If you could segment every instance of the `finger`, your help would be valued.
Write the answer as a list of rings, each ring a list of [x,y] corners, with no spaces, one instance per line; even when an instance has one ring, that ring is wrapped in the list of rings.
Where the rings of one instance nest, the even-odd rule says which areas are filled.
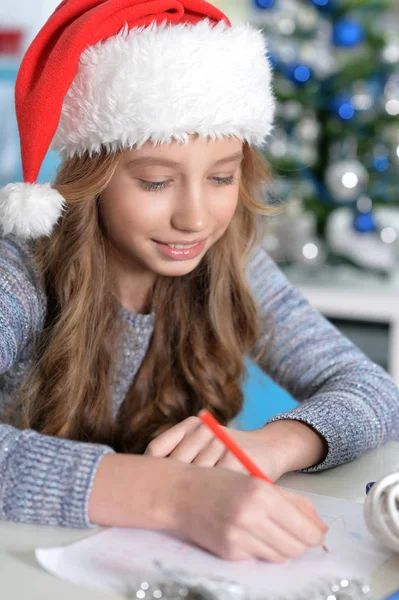
[[[258,535],[253,535],[249,532],[242,532],[241,547],[242,551],[249,555],[250,557],[273,563],[283,563],[287,561],[287,556],[282,554],[266,541],[259,539]]]
[[[200,452],[207,446],[213,438],[213,433],[204,425],[201,422],[197,427],[185,435],[185,436],[175,449],[169,454],[169,457],[187,463],[193,462]]]
[[[223,536],[217,536],[217,542],[208,547],[210,550],[225,560],[236,561],[250,560],[255,558],[274,563],[282,563],[286,561],[285,557],[245,529],[239,527],[235,527]]]
[[[201,424],[201,420],[196,417],[189,417],[161,434],[148,445],[144,454],[154,457],[158,457],[162,458],[170,455],[170,454],[181,442],[184,438],[186,434],[196,429]]]
[[[314,519],[306,515],[297,507],[295,503],[280,495],[280,501],[274,498],[275,505],[270,512],[269,518],[280,527],[288,532],[291,536],[295,537],[301,542],[308,546],[317,546],[322,544],[324,540],[324,532],[316,523]]]
[[[327,524],[320,518],[316,512],[310,499],[306,497],[296,494],[290,492],[284,491],[284,495],[292,502],[297,506],[297,508],[307,516],[315,521],[318,527],[322,529],[322,531],[327,532],[328,528]]]
[[[264,544],[271,547],[276,553],[282,556],[285,560],[300,557],[309,549],[309,546],[300,541],[297,537],[292,535],[269,519],[266,517],[266,521],[256,523],[256,530],[252,533],[256,537]]]
[[[218,462],[216,466],[219,467],[237,472],[242,473],[248,474],[248,472],[238,460],[229,451],[225,449],[224,453]]]
[[[208,443],[198,454],[193,461],[195,465],[203,467],[213,467],[219,464],[218,462],[224,454],[226,450],[224,446],[217,438],[213,437]]]

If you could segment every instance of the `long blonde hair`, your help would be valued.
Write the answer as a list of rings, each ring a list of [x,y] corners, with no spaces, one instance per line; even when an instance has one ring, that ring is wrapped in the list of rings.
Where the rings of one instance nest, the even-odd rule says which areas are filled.
[[[147,353],[120,408],[117,419],[113,420],[112,383],[116,339],[121,333],[117,301],[112,293],[112,280],[107,250],[107,240],[99,219],[99,198],[114,174],[122,153],[86,155],[65,161],[58,171],[54,186],[66,200],[67,210],[50,237],[41,239],[32,244],[35,264],[39,269],[48,300],[46,322],[35,351],[33,367],[17,393],[11,420],[19,428],[32,428],[45,434],[76,440],[109,444],[118,451],[140,453],[158,433],[207,407],[224,425],[239,413],[243,400],[242,384],[245,371],[245,355],[256,345],[260,332],[260,321],[256,304],[245,279],[246,258],[256,239],[258,215],[267,215],[271,210],[265,203],[265,186],[270,178],[268,166],[261,153],[245,144],[237,210],[225,234],[210,250],[194,271],[183,277],[157,277],[151,296],[156,309],[154,330]]]

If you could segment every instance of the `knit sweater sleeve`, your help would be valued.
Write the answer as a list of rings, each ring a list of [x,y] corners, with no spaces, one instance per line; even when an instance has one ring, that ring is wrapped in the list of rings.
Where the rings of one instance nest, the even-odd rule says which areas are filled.
[[[5,373],[16,361],[28,342],[33,340],[35,334],[40,328],[44,320],[45,302],[45,296],[39,284],[37,275],[32,268],[27,266],[31,257],[27,245],[18,241],[14,236],[0,237],[0,373]]]
[[[387,372],[371,361],[316,310],[312,307],[299,291],[292,286],[262,247],[257,247],[251,256],[248,272],[250,285],[261,311],[263,323],[263,332],[252,355],[256,356],[260,350],[266,349],[258,364],[272,379],[291,394],[299,403],[297,407],[273,418],[270,422],[285,419],[299,420],[311,426],[323,436],[328,445],[328,454],[322,463],[304,471],[311,472],[330,468],[352,460],[369,450],[399,437],[399,390]]]
[[[88,514],[88,499],[98,465],[104,454],[114,451],[106,446],[71,441],[44,435],[32,430],[18,430],[5,423],[0,423],[0,519],[4,520],[74,527],[92,527]],[[45,299],[30,259],[29,250],[26,244],[11,236],[0,238],[0,374],[6,372],[18,361],[21,354],[42,326],[45,309]]]

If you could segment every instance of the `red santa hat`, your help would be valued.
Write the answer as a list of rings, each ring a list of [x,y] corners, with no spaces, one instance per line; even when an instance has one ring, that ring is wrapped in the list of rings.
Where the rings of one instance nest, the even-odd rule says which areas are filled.
[[[110,152],[123,148],[140,147],[150,139],[154,145],[175,140],[187,142],[190,133],[214,139],[235,136],[251,145],[262,147],[271,129],[274,112],[274,99],[271,87],[271,70],[262,33],[247,23],[232,24],[222,12],[204,0],[63,0],[34,40],[24,56],[16,81],[15,98],[20,141],[24,183],[10,183],[0,191],[0,224],[3,234],[13,233],[24,238],[35,238],[49,234],[64,211],[64,198],[48,183],[36,183],[43,160],[49,149],[58,151],[62,158],[97,153],[104,147]]]

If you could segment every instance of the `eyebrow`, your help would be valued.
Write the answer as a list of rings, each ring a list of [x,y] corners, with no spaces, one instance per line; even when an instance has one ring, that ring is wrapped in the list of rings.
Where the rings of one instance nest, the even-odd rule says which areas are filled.
[[[152,166],[156,165],[170,167],[175,167],[180,166],[178,162],[172,161],[172,160],[160,157],[150,157],[142,156],[144,157],[137,158],[127,162],[126,164],[129,166]],[[229,163],[234,161],[243,160],[244,156],[241,151],[234,154],[216,161],[213,166]]]

